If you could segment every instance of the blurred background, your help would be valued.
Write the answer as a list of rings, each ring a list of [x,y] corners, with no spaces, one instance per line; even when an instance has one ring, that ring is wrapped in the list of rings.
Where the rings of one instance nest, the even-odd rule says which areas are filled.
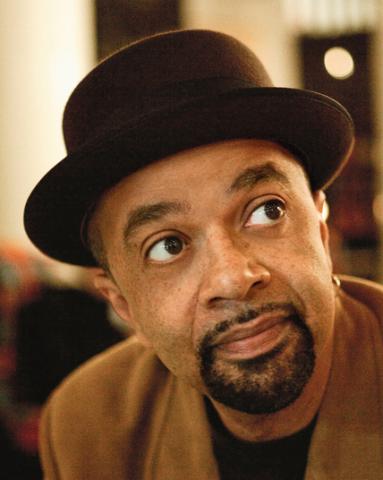
[[[0,105],[0,371],[0,450],[7,461],[5,478],[39,479],[41,475],[36,454],[38,420],[41,406],[52,389],[69,371],[86,359],[129,334],[92,289],[92,271],[81,270],[44,258],[30,243],[23,232],[22,213],[26,198],[36,183],[46,171],[65,156],[61,130],[61,116],[67,97],[81,78],[100,60],[122,46],[149,34],[181,28],[205,28],[218,30],[234,35],[254,50],[266,66],[276,86],[299,87],[316,90],[334,97],[348,108],[355,120],[357,141],[351,160],[344,174],[328,192],[328,217],[332,238],[332,252],[336,272],[352,274],[379,281],[383,279],[383,0],[42,0],[0,1]]]

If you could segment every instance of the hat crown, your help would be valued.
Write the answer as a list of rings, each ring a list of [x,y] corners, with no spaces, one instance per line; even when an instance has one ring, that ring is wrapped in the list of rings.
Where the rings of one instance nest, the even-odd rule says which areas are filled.
[[[272,87],[273,85],[265,69],[254,53],[243,44],[232,37],[222,33],[205,30],[186,30],[160,34],[134,43],[106,59],[87,75],[74,91],[69,99],[64,113],[63,128],[66,147],[69,153],[77,151],[96,141],[108,136],[122,125],[126,126],[156,111],[170,111],[172,107],[199,97],[213,96],[231,90],[247,87]]]

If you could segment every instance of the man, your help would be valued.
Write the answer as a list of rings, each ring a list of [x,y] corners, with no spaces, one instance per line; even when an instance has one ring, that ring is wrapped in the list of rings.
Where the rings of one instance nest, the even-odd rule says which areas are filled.
[[[136,332],[134,338],[99,356],[66,380],[49,401],[42,425],[42,456],[47,479],[298,479],[377,479],[383,470],[382,437],[383,348],[382,339],[383,288],[367,281],[333,277],[328,244],[328,232],[323,215],[324,189],[334,180],[348,159],[353,143],[353,126],[347,110],[333,100],[318,93],[274,87],[259,60],[245,46],[229,36],[209,31],[192,30],[164,34],[140,41],[109,58],[85,78],[70,97],[64,116],[64,133],[69,155],[46,175],[31,194],[26,207],[25,222],[28,235],[41,250],[57,259],[85,266],[102,266],[95,283],[117,312]]]

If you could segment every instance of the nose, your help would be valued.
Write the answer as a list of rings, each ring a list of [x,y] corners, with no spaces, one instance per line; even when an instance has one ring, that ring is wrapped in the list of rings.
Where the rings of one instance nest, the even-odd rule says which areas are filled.
[[[254,246],[242,240],[230,238],[230,236],[216,233],[208,241],[208,248],[206,252],[207,258],[206,267],[201,288],[201,298],[206,307],[212,307],[225,301],[230,300],[246,300],[253,294],[255,290],[264,288],[269,284],[271,277],[270,271],[267,268],[257,257],[257,253]]]

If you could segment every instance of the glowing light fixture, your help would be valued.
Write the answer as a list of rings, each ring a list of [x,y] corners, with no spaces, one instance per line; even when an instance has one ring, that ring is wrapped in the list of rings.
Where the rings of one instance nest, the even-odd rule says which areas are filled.
[[[327,71],[330,75],[337,79],[345,79],[350,77],[354,72],[354,67],[355,67],[353,58],[349,51],[341,47],[333,47],[326,51],[324,58],[324,64]]]

